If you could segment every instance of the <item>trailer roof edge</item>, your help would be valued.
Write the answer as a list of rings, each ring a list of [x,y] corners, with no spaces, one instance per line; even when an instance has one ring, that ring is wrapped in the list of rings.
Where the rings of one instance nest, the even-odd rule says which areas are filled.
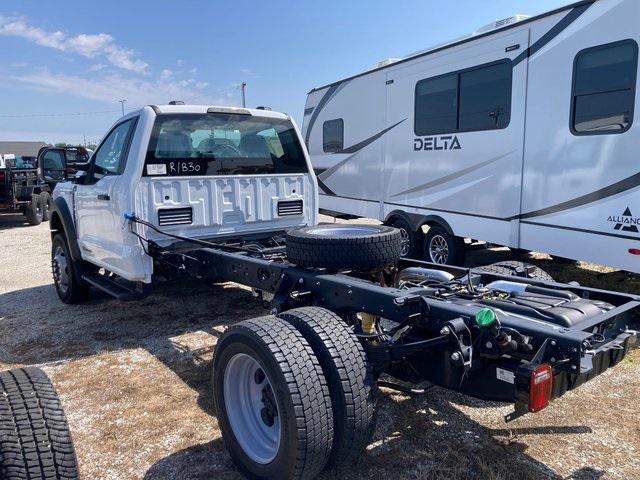
[[[549,11],[501,28],[484,33],[439,47],[432,50],[404,58],[394,63],[362,72],[322,86],[311,89],[308,94],[331,87],[356,78],[364,76],[423,57],[479,39],[521,26],[541,19],[550,16],[585,5],[596,3],[599,0],[582,0],[577,2]]]

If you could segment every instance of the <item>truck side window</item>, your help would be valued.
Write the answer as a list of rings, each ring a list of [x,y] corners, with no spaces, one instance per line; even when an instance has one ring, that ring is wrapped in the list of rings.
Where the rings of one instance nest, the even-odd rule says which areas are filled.
[[[343,119],[337,119],[333,120],[325,121],[323,125],[323,151],[326,153],[333,153],[342,151],[344,147],[344,123]]]
[[[105,175],[116,175],[123,172],[129,145],[136,119],[130,119],[114,127],[99,146],[94,156],[93,174],[92,176],[94,181]]]
[[[633,121],[638,60],[638,44],[632,40],[625,41],[589,48],[578,53],[575,60],[572,99],[571,129],[575,135],[586,135],[624,133],[631,127]]]
[[[508,60],[462,70],[417,82],[415,90],[414,121],[414,130],[416,135],[423,136],[450,133],[502,129],[507,127],[510,121],[512,88],[512,63]]]

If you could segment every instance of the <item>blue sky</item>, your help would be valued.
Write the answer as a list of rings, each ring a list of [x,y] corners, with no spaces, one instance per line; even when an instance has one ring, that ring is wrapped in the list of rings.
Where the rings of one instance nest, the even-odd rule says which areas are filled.
[[[301,123],[306,93],[312,88],[365,70],[383,58],[401,56],[473,31],[494,20],[518,13],[535,14],[566,4],[571,0],[425,0],[313,1],[273,0],[269,2],[238,0],[231,2],[184,0],[178,3],[161,0],[113,0],[109,2],[4,0],[0,4],[0,140],[35,140],[76,142],[97,140],[119,116],[120,99],[126,99],[126,108],[178,99],[191,103],[240,104],[239,82],[247,81],[247,106],[265,105],[291,114]],[[59,115],[79,112],[84,115]]]

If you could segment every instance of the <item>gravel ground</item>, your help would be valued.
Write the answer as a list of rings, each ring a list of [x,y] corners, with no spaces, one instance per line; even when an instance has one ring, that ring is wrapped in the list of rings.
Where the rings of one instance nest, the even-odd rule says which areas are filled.
[[[49,260],[50,243],[47,223],[37,227],[24,226],[18,217],[0,217],[0,369],[23,365],[40,365],[50,375],[62,399],[76,445],[82,476],[86,479],[136,479],[239,478],[221,441],[210,393],[210,362],[215,343],[226,325],[265,313],[252,299],[248,290],[233,284],[206,285],[196,281],[161,285],[147,299],[127,304],[99,296],[83,306],[66,306],[59,301],[51,284]],[[637,420],[637,402],[640,395],[640,354],[636,350],[621,365],[555,402],[552,407],[536,415],[529,415],[507,426],[502,419],[511,407],[477,400],[436,388],[423,397],[411,398],[385,390],[380,396],[378,425],[374,439],[361,463],[344,472],[329,472],[322,478],[473,479],[623,479],[640,478],[640,427]],[[577,280],[582,284],[640,293],[640,278],[591,265],[557,265],[541,254],[531,259],[561,280]],[[485,264],[508,258],[509,252],[505,248],[473,252],[469,265]]]

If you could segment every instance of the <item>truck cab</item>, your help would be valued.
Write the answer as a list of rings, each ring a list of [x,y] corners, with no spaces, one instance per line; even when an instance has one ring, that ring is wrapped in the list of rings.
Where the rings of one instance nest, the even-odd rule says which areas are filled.
[[[123,215],[132,214],[175,235],[210,241],[257,237],[267,238],[299,226],[317,223],[317,184],[297,126],[288,115],[267,110],[185,105],[146,106],[123,117],[108,132],[83,171],[79,171],[72,180],[58,184],[54,194],[54,208],[51,226],[53,234],[64,233],[69,255],[77,260],[105,270],[129,281],[148,283],[152,280],[153,264],[140,237],[165,245],[173,241],[140,224],[125,229]]]

